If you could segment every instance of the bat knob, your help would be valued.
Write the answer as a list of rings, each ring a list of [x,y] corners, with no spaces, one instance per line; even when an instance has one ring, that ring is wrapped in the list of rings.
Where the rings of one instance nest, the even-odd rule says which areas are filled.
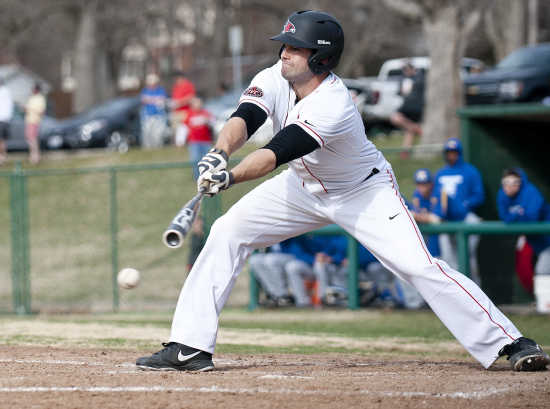
[[[184,239],[184,235],[178,229],[170,228],[164,232],[163,237],[163,243],[168,247],[174,249],[181,247],[182,244]]]

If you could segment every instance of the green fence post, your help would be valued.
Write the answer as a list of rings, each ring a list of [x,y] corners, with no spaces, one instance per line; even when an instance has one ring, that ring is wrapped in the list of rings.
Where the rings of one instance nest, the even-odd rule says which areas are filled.
[[[13,172],[10,176],[10,196],[11,218],[12,277],[13,305],[15,313],[20,314],[27,314],[31,312],[30,298],[30,279],[29,275],[30,267],[29,257],[28,224],[28,209],[25,179],[20,161],[18,161]]]
[[[22,258],[22,283],[21,285],[23,310],[25,314],[31,314],[31,298],[30,257],[29,225],[27,185],[27,177],[21,170],[20,179],[20,185],[22,202],[20,204],[21,208],[22,246],[21,244]]]
[[[457,243],[458,261],[458,265],[459,271],[465,275],[470,278],[471,277],[470,268],[469,257],[468,234],[464,231],[458,231],[456,234]]]
[[[119,292],[117,280],[118,268],[118,216],[117,193],[117,176],[116,169],[112,167],[110,170],[110,222],[111,244],[112,275],[113,306],[115,312],[119,310],[120,303],[119,298]]]
[[[9,177],[10,197],[10,209],[11,241],[11,253],[12,275],[12,295],[13,309],[18,314],[21,310],[21,295],[20,286],[21,266],[21,248],[20,207],[21,200],[19,196],[18,181],[18,174],[21,166],[20,162],[17,162],[15,169]]]
[[[358,278],[358,244],[354,237],[348,235],[348,272],[348,289],[349,287],[348,296],[348,307],[353,310],[359,308]]]
[[[251,310],[250,311],[254,310],[258,307],[259,291],[259,286],[256,278],[252,269],[251,267],[249,270],[249,299],[248,310]]]

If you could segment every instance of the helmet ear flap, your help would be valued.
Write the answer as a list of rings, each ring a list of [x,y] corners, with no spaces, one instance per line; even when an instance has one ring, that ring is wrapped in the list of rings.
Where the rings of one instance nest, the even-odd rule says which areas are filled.
[[[329,65],[323,63],[323,59],[321,55],[318,54],[318,50],[314,49],[311,55],[308,60],[308,65],[310,70],[315,74],[320,74],[326,72],[326,65]]]

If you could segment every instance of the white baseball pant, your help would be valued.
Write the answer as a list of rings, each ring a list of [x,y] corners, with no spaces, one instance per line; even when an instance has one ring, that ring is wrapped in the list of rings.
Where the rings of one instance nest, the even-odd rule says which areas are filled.
[[[313,195],[304,189],[300,180],[289,169],[261,184],[246,195],[214,223],[204,248],[195,263],[180,294],[173,319],[170,340],[212,353],[215,348],[219,316],[238,275],[251,252],[256,248],[262,248],[332,223],[340,225],[376,256],[385,267],[411,284],[418,290],[431,308],[463,346],[487,369],[498,357],[498,350],[522,334],[513,324],[491,301],[475,283],[440,260],[432,258],[427,249],[417,226],[402,200],[391,167],[385,168],[356,188],[347,192]]]

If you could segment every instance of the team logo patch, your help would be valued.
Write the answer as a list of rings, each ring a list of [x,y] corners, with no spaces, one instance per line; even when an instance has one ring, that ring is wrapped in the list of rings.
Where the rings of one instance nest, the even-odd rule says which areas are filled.
[[[263,91],[258,87],[255,86],[247,88],[244,92],[244,95],[255,97],[262,97],[263,95]]]
[[[289,32],[294,34],[296,31],[296,29],[292,22],[291,23],[288,19],[285,25],[284,24],[283,33],[285,33]]]

